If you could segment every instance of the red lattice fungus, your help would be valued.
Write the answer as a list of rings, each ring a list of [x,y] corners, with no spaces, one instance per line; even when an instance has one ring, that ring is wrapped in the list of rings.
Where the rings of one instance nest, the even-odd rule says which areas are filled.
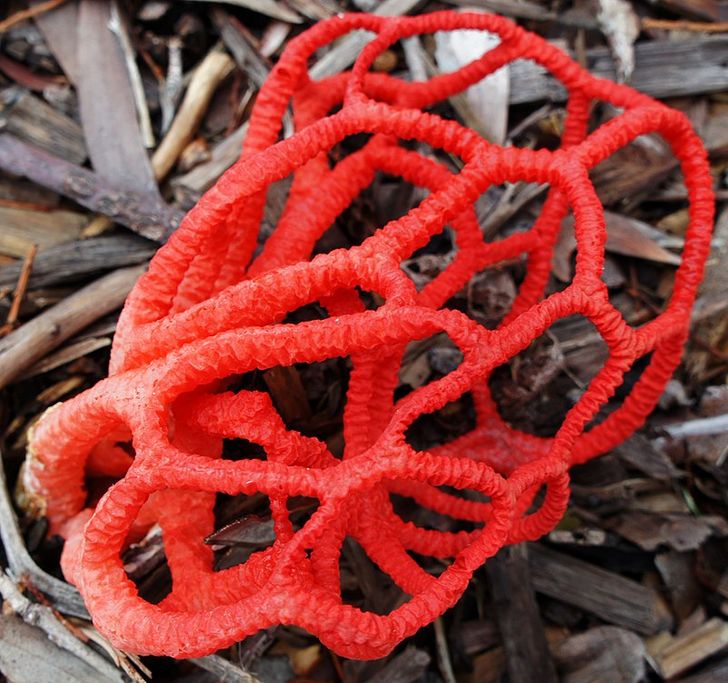
[[[241,160],[205,195],[157,256],[128,299],[117,329],[109,379],[46,414],[35,428],[23,481],[50,520],[51,530],[65,535],[64,574],[81,590],[96,625],[117,646],[138,653],[182,657],[206,655],[272,624],[295,624],[308,630],[340,656],[378,658],[457,602],[475,569],[506,544],[537,538],[555,526],[569,498],[568,467],[612,448],[642,424],[679,361],[694,297],[708,251],[714,198],[705,152],[684,115],[624,86],[594,78],[550,44],[498,16],[445,12],[407,18],[346,15],[323,22],[292,40],[257,98]],[[601,276],[605,239],[603,210],[588,176],[590,169],[639,135],[660,133],[679,160],[690,200],[690,223],[671,301],[655,320],[635,330],[611,304]],[[608,345],[609,358],[551,439],[515,431],[502,421],[488,390],[489,373],[525,348],[559,318],[576,314],[588,318]],[[562,147],[555,151],[497,147],[462,126],[422,111],[519,57],[539,62],[569,91]],[[250,371],[338,357],[349,356],[353,364],[344,416],[345,454],[337,460],[322,442],[287,429],[265,393],[230,390],[225,379]],[[499,34],[498,47],[456,72],[413,84],[368,71],[375,57],[395,41],[418,33],[473,28]],[[380,170],[430,191],[420,205],[355,247],[310,258],[315,242]],[[255,494],[269,497],[277,540],[242,564],[216,572],[206,537],[213,531],[215,494]],[[526,256],[527,273],[511,311],[494,331],[442,305],[476,273],[499,262]],[[482,238],[472,203],[491,185],[520,181],[550,184],[542,213],[531,229],[488,244]],[[410,599],[381,616],[343,603],[340,582],[340,547],[348,535]],[[444,331],[465,357],[456,370],[394,402],[397,374],[406,344]],[[157,606],[143,600],[125,573],[119,554],[154,523],[160,524],[173,584],[171,593]],[[477,427],[449,444],[419,453],[405,442],[405,431],[416,418],[468,393],[474,397]],[[356,28],[377,34],[361,52],[351,72],[312,82],[307,63],[316,50]],[[419,293],[400,265],[448,224],[455,235],[458,256]],[[564,290],[544,298],[554,241],[567,210],[574,212],[577,253],[574,281]],[[451,533],[421,528],[394,513],[393,492],[451,518],[476,523],[474,531]],[[268,187],[292,173],[293,181],[282,216],[259,256],[253,257]],[[650,354],[650,363],[624,403],[597,426],[586,428],[637,359]],[[246,439],[263,447],[267,458],[233,461],[220,458],[223,439]],[[319,506],[299,530],[293,528],[286,503],[295,495],[316,499]],[[94,508],[86,508],[85,474],[119,477]],[[623,113],[587,135],[588,108],[596,101],[607,101]],[[399,142],[417,140],[462,160],[460,173]],[[342,138],[368,132],[367,143],[331,167],[328,153]],[[318,301],[330,317],[293,325],[281,323],[288,312]],[[434,578],[413,557],[450,558],[445,570]],[[296,134],[278,142],[282,117],[292,104]],[[358,291],[376,293],[383,304],[366,311]],[[479,501],[455,495],[452,489],[479,491]]]

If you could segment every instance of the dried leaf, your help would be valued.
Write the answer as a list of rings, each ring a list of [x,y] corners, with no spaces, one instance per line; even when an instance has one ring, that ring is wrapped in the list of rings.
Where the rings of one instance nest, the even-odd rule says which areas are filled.
[[[598,0],[598,8],[597,18],[602,31],[606,36],[617,65],[617,75],[620,82],[629,81],[635,66],[634,43],[640,33],[640,22],[631,5],[627,0]]]
[[[111,3],[97,0],[82,0],[79,10],[78,33],[83,39],[78,42],[76,86],[78,91],[80,112],[90,158],[96,172],[120,190],[127,190],[157,195],[157,186],[143,142],[134,104],[134,94],[122,49],[117,36],[111,30],[112,11]]]
[[[490,141],[500,145],[504,142],[507,130],[510,80],[508,67],[504,67],[469,88],[464,94],[463,99],[467,106],[466,122]],[[437,64],[444,73],[454,71],[475,60],[498,45],[501,41],[496,35],[482,31],[458,30],[449,32],[439,32],[435,33]]]
[[[614,253],[670,265],[679,265],[681,261],[680,256],[667,250],[664,245],[677,248],[683,244],[680,239],[665,234],[645,223],[624,215],[606,211],[605,216],[607,231],[607,240],[606,249]],[[552,262],[553,270],[556,277],[565,282],[571,280],[571,257],[576,248],[573,217],[569,216],[563,221],[561,234],[555,247]]]
[[[623,537],[647,551],[653,551],[662,545],[667,545],[679,552],[699,549],[707,539],[714,535],[723,537],[728,535],[728,522],[720,516],[708,515],[697,517],[685,514],[653,514],[636,511],[631,511],[619,519],[614,530]]]

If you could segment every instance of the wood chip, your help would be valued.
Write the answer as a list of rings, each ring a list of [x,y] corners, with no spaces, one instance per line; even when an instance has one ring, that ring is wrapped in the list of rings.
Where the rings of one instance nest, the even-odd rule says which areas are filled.
[[[664,452],[656,447],[650,440],[640,434],[636,434],[613,451],[623,462],[647,475],[648,477],[664,481],[669,481],[683,476],[681,472]]]
[[[718,653],[728,646],[728,622],[716,617],[707,621],[697,628],[687,633],[664,639],[660,639],[648,642],[648,650],[658,672],[666,679],[670,679],[686,671],[697,664]]]
[[[675,42],[669,41],[646,41],[635,45],[635,67],[630,83],[632,87],[658,98],[677,97],[724,91],[728,85],[728,66],[724,59],[728,45],[728,37],[714,37]],[[510,104],[521,104],[543,100],[564,101],[566,93],[562,86],[541,67],[527,61],[519,60],[511,65]],[[607,48],[595,48],[587,51],[587,66],[590,71],[600,77],[616,80],[616,68]]]
[[[22,209],[8,208],[0,206],[0,252],[18,258],[23,258],[34,244],[41,250],[73,240],[78,239],[84,226],[88,221],[88,215],[64,210],[44,211],[37,211]]]
[[[671,625],[672,619],[665,604],[657,592],[631,580],[565,554],[559,553],[539,544],[530,544],[529,557],[533,584],[536,591],[553,598],[578,607],[599,617],[608,623],[624,627],[642,634],[652,634]]]
[[[504,548],[497,555],[485,563],[495,609],[495,615],[501,635],[509,679],[525,683],[556,683],[557,678],[532,586],[528,560],[528,544],[521,544]]]
[[[288,424],[299,424],[311,418],[312,414],[306,393],[298,370],[291,366],[281,366],[267,369],[263,374],[263,378],[277,408],[284,421]]]
[[[251,40],[252,36],[238,19],[216,7],[211,10],[211,17],[224,43],[233,56],[240,70],[248,76],[259,89],[266,80],[270,71],[270,67],[262,57]]]
[[[75,121],[59,112],[41,99],[16,86],[13,86],[0,91],[0,129],[68,161],[75,164],[80,164],[87,158],[87,152],[82,129]]]
[[[618,82],[629,81],[634,70],[635,63],[634,44],[640,32],[640,22],[630,3],[625,0],[598,0],[598,6],[597,19],[602,31],[606,37],[615,60]]]
[[[611,626],[594,627],[569,638],[555,647],[554,654],[563,683],[640,683],[646,674],[645,659],[645,647],[641,639],[631,631]]]
[[[34,21],[38,26],[50,49],[68,78],[75,83],[78,79],[77,41],[78,13],[78,5],[77,0],[65,3],[53,11],[40,14],[34,17]],[[30,4],[37,6],[44,0],[30,0]]]
[[[111,337],[91,337],[93,338],[83,339],[74,343],[70,343],[56,353],[49,354],[26,370],[19,378],[23,380],[45,373],[111,345]]]

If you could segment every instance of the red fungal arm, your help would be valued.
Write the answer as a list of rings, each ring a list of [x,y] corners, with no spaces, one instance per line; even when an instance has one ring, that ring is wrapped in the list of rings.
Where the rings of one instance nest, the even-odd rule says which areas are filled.
[[[457,601],[474,570],[503,545],[541,536],[556,525],[568,502],[568,467],[612,448],[644,422],[679,360],[709,245],[713,219],[713,195],[705,151],[684,116],[624,86],[594,78],[553,46],[502,18],[490,15],[444,12],[400,19],[348,14],[323,22],[291,41],[256,100],[242,157],[200,201],[155,259],[126,302],[115,339],[110,377],[89,391],[46,413],[33,432],[24,480],[56,530],[66,536],[63,573],[80,588],[98,628],[118,646],[137,653],[180,657],[206,655],[274,623],[295,624],[312,632],[339,655],[358,658],[380,657]],[[601,278],[606,238],[603,211],[587,174],[592,167],[640,135],[652,132],[666,138],[682,168],[690,204],[690,222],[672,296],[664,312],[646,326],[631,328],[611,303]],[[490,373],[522,350],[557,320],[575,313],[588,317],[606,342],[610,357],[551,439],[518,432],[502,421],[488,388]],[[553,151],[496,147],[456,123],[421,110],[463,89],[516,58],[536,60],[564,84],[569,96],[561,148]],[[321,442],[287,430],[266,394],[225,391],[226,378],[255,369],[317,361],[350,355],[353,365],[344,417],[345,456],[338,461]],[[464,68],[420,84],[368,72],[376,55],[398,40],[415,34],[463,28],[498,32],[501,45]],[[430,195],[407,215],[384,226],[359,246],[310,259],[316,241],[379,171],[428,189]],[[277,541],[241,565],[214,573],[212,551],[203,541],[213,531],[215,494],[256,494],[269,496]],[[480,270],[523,256],[528,270],[512,308],[497,330],[485,330],[461,313],[442,306]],[[472,204],[491,185],[510,181],[548,183],[550,187],[541,215],[529,230],[495,242],[484,243]],[[387,615],[368,614],[342,602],[339,572],[340,546],[350,535],[411,599]],[[397,372],[407,343],[445,331],[465,356],[457,370],[394,403]],[[121,551],[154,523],[161,524],[173,592],[157,606],[143,601],[122,568]],[[477,415],[475,430],[429,452],[414,452],[403,436],[416,418],[462,396],[471,391]],[[360,27],[377,34],[348,73],[313,82],[306,67],[315,50]],[[399,266],[448,224],[454,232],[458,255],[419,293]],[[544,299],[553,246],[566,212],[574,212],[577,255],[575,277],[565,290]],[[398,517],[390,500],[394,492],[442,514],[479,525],[473,532],[446,533],[423,529]],[[292,187],[279,223],[258,258],[252,260],[268,187],[293,173]],[[588,426],[636,360],[650,354],[650,362],[625,402],[597,427]],[[245,438],[264,447],[267,460],[221,460],[224,438]],[[289,498],[302,495],[318,499],[320,505],[301,529],[295,530],[286,508]],[[85,478],[88,474],[120,477],[93,509],[86,508]],[[370,132],[366,145],[329,169],[328,151],[345,137]],[[287,312],[317,301],[328,310],[329,318],[295,325],[281,324]],[[598,100],[625,111],[587,135],[588,112]],[[453,560],[438,578],[425,572],[409,552]],[[460,158],[463,170],[454,173],[422,151],[424,144]],[[297,134],[278,143],[282,118],[291,103]],[[377,293],[384,303],[375,311],[365,311],[355,288]],[[480,503],[441,490],[443,485],[482,493]],[[537,510],[531,511],[535,495],[545,485],[546,493]],[[420,141],[419,152],[401,147],[402,140]]]

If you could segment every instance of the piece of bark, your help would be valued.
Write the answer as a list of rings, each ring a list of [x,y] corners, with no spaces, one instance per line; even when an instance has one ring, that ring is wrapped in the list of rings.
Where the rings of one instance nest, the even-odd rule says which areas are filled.
[[[500,643],[500,637],[498,627],[494,621],[477,620],[479,621],[465,621],[461,624],[455,637],[458,639],[458,644],[466,654],[471,656],[494,647]]]
[[[700,606],[702,595],[701,587],[698,582],[695,569],[696,561],[694,553],[680,553],[671,550],[671,552],[656,554],[654,562],[660,574],[669,594],[673,611],[680,623],[684,622]]]
[[[258,52],[250,40],[249,35],[243,24],[235,17],[229,14],[218,7],[214,7],[210,15],[225,45],[231,53],[241,71],[259,88],[263,85],[269,75],[270,67]]]
[[[247,515],[224,526],[205,538],[205,543],[209,545],[222,546],[236,546],[264,548],[273,544],[276,539],[273,520],[264,518],[257,515]]]
[[[645,647],[641,639],[631,631],[611,626],[600,626],[572,636],[558,645],[554,652],[562,683],[640,683],[646,674],[645,659]]]
[[[591,170],[590,176],[599,197],[605,206],[619,203],[634,196],[649,191],[667,178],[677,166],[677,162],[667,144],[658,135],[645,135],[637,138],[628,145],[618,150]]]
[[[437,664],[444,683],[456,683],[454,672],[449,651],[447,638],[444,627],[442,618],[438,617],[434,623],[435,638],[436,646]]]
[[[93,274],[143,262],[152,257],[157,247],[156,243],[128,234],[122,234],[71,241],[47,248],[40,252],[35,258],[29,284],[31,288],[46,287],[70,282]],[[0,288],[13,284],[19,276],[22,264],[15,263],[0,268]],[[0,207],[0,221],[2,221],[2,211]]]
[[[693,328],[693,336],[703,341],[706,347],[721,350],[726,349],[726,336],[728,332],[728,317],[725,313],[726,290],[728,292],[728,207],[719,212],[714,230],[711,256],[706,265],[705,274],[699,292],[697,313],[700,317],[700,323]],[[696,348],[687,356],[686,365],[690,373],[699,380],[705,374],[709,372],[711,365],[715,360],[711,351],[701,348]],[[700,425],[701,430],[708,425]],[[686,429],[689,423],[685,423]]]
[[[636,434],[612,451],[626,464],[640,471],[649,477],[663,481],[669,481],[684,476],[665,453],[654,445],[651,441],[641,434]]]
[[[510,680],[526,683],[556,683],[557,678],[532,586],[528,560],[528,547],[525,543],[503,548],[497,555],[486,562],[486,568],[497,620],[506,657],[506,664]]]
[[[35,244],[41,249],[52,247],[79,238],[82,230],[88,221],[88,216],[83,214],[64,210],[44,211],[37,211],[25,209],[8,208],[0,206],[0,252],[16,258],[23,258],[27,253],[29,248]]]
[[[164,241],[179,224],[183,216],[182,212],[164,203],[156,193],[140,193],[122,190],[91,171],[63,160],[5,133],[0,133],[0,169],[18,176],[23,176],[42,186],[55,191],[96,212],[104,215],[149,239]]]
[[[597,616],[608,623],[626,628],[642,634],[652,634],[671,626],[672,618],[663,601],[657,592],[638,583],[565,554],[557,552],[539,544],[530,544],[529,549],[529,558],[533,585],[536,591],[580,608]]]
[[[78,15],[78,42],[76,87],[78,92],[80,113],[91,162],[98,175],[111,183],[116,190],[131,191],[153,195],[158,194],[157,186],[142,138],[134,102],[134,94],[120,41],[109,26],[113,24],[111,0],[81,0]]]
[[[17,86],[12,86],[0,91],[0,130],[14,135],[53,154],[76,164],[82,163],[88,157],[82,129],[75,121],[54,109],[43,100]]]
[[[25,623],[14,614],[1,614],[0,619],[0,670],[9,682],[16,683],[105,683],[109,681],[116,681],[120,683],[123,679],[120,673],[113,677],[105,675],[74,655],[63,650],[49,639],[47,635],[40,629]]]
[[[728,647],[728,622],[717,617],[711,619],[689,632],[671,637],[656,639],[648,643],[648,650],[658,672],[666,679],[671,679]]]
[[[635,45],[635,67],[629,84],[636,89],[658,98],[676,97],[724,91],[728,85],[728,66],[725,62],[725,55],[728,48],[728,37],[700,38],[677,42],[669,41],[646,41]],[[510,66],[511,75],[510,104],[520,104],[548,100],[560,102],[566,100],[566,93],[563,87],[541,67],[525,60],[518,60]],[[597,76],[616,80],[616,70],[608,48],[595,48],[587,51],[587,68]]]
[[[142,142],[145,148],[150,148],[154,146],[155,140],[148,106],[140,72],[136,60],[136,54],[132,45],[128,30],[126,19],[122,14],[120,0],[111,0],[111,13],[108,28],[116,37],[123,56],[129,82],[133,95]]]
[[[210,101],[217,87],[234,68],[233,60],[226,54],[212,49],[195,70],[182,103],[167,133],[152,157],[152,168],[157,179],[162,179],[169,173],[184,149],[191,141],[206,111]]]
[[[640,21],[630,3],[625,0],[597,0],[597,18],[601,31],[605,35],[616,64],[617,78],[619,82],[628,82],[634,69],[634,44],[640,32]]]
[[[728,103],[724,102],[715,102],[710,105],[707,121],[701,134],[703,138],[706,148],[711,154],[711,156],[723,156],[728,155]]]
[[[30,321],[0,340],[0,388],[6,385],[46,354],[87,325],[120,306],[144,269],[141,265],[128,268],[119,269],[93,282]]]

